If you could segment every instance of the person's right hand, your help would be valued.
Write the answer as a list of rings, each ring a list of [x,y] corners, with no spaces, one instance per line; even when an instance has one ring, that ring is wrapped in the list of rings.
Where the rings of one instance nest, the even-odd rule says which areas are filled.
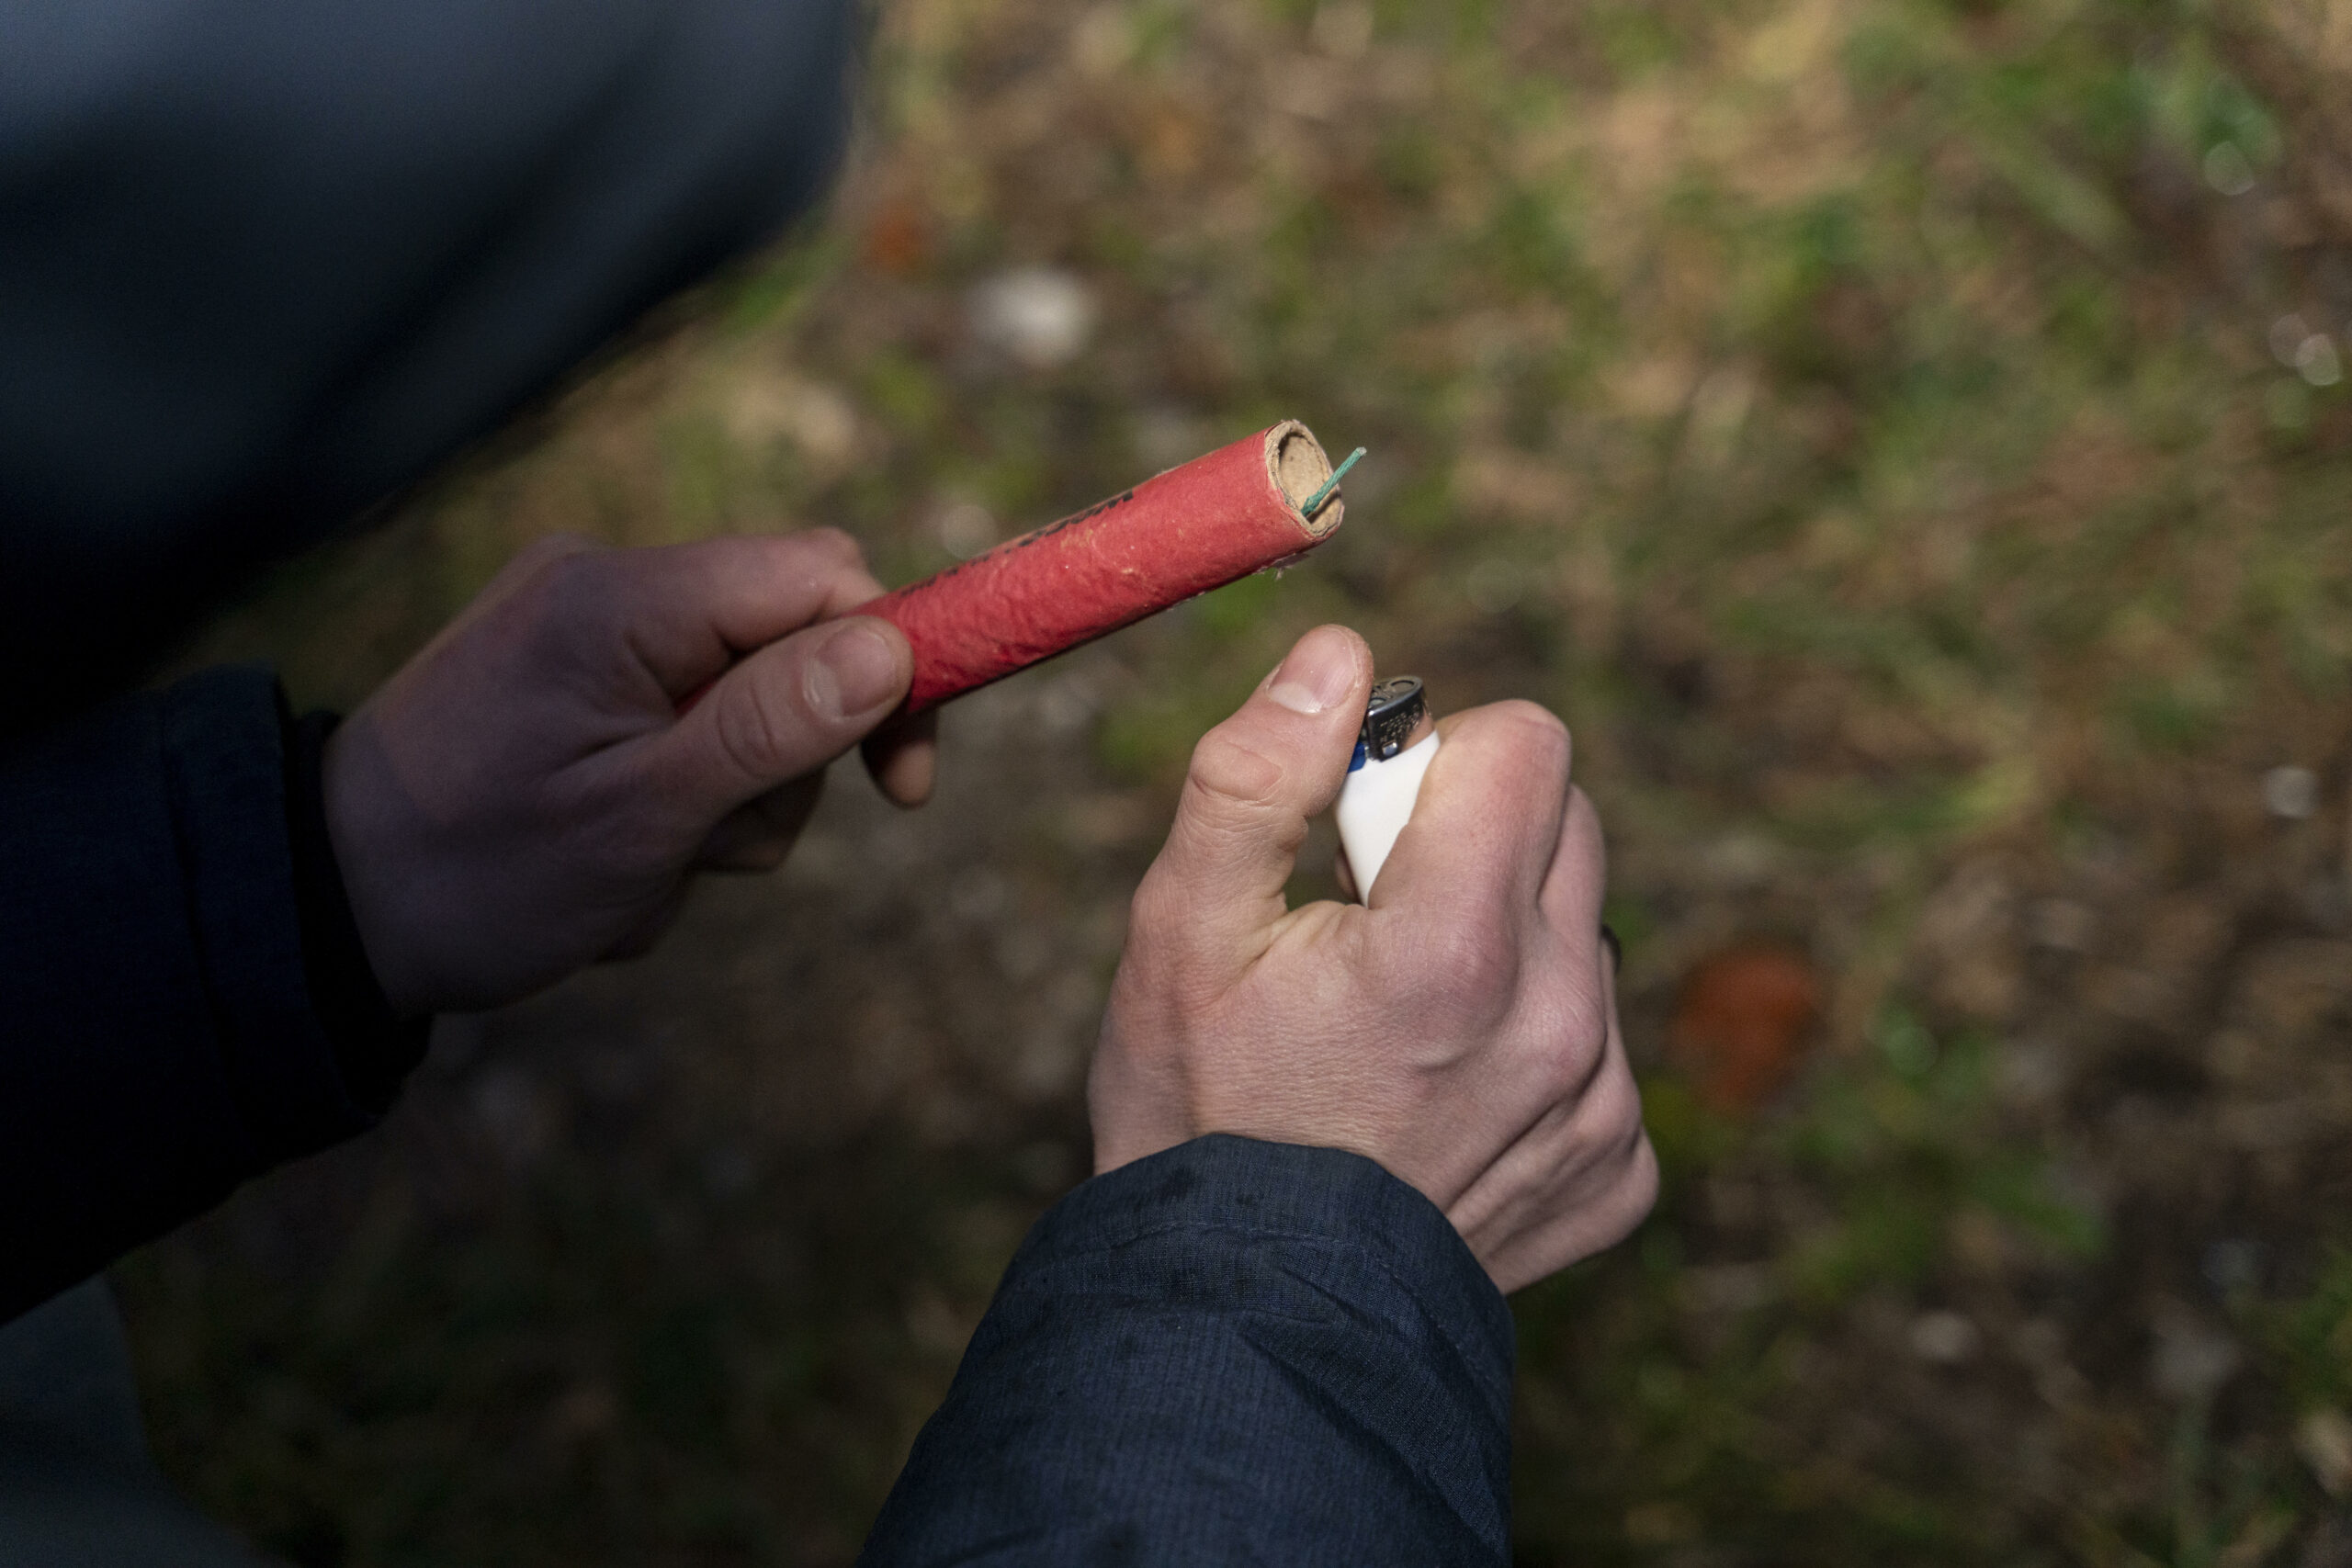
[[[1409,821],[1363,906],[1321,902],[1289,910],[1283,891],[1311,818],[1329,806],[1344,779],[1373,674],[1369,651],[1352,631],[1328,626],[1308,634],[1236,715],[1201,740],[1169,840],[1141,886],[1089,1084],[1098,1173],[1213,1131],[1351,1150],[1373,1158],[1443,1209],[1500,1289],[1513,1291],[1621,1239],[1651,1208],[1658,1179],[1616,1021],[1613,969],[1599,931],[1606,863],[1596,813],[1569,778],[1570,738],[1556,717],[1530,703],[1503,703],[1451,716]]]

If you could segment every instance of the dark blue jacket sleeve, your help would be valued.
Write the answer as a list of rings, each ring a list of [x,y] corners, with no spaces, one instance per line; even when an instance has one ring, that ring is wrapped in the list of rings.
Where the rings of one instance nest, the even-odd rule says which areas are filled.
[[[421,1029],[365,1041],[366,1022],[336,1038],[331,1022],[355,1014],[352,992],[373,989],[332,867],[300,823],[302,786],[276,682],[266,669],[223,668],[115,703],[17,752],[0,776],[0,1321],[89,1275],[120,1252],[213,1205],[238,1181],[368,1126],[422,1043]],[[305,880],[324,876],[325,886],[305,897]]]
[[[922,1431],[860,1559],[872,1568],[977,1564],[1413,1564],[1506,1562],[1512,1324],[1503,1300],[1440,1210],[1373,1162],[1350,1153],[1214,1135],[1089,1180],[1040,1220],[1015,1257],[939,1411]]]

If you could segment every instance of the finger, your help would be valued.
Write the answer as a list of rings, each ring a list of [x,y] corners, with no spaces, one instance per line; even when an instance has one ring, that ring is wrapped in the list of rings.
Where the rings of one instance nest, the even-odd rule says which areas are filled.
[[[868,773],[886,797],[904,808],[922,806],[932,795],[936,777],[938,715],[934,709],[919,715],[893,717],[862,742],[861,750]]]
[[[1559,842],[1569,785],[1571,748],[1566,729],[1554,715],[1533,704],[1511,700],[1451,716],[1439,726],[1442,739],[1422,783],[1413,813],[1374,886],[1370,908],[1465,908],[1533,910]]]
[[[1607,865],[1605,840],[1597,810],[1585,792],[1571,784],[1567,790],[1563,820],[1554,855],[1545,872],[1538,902],[1555,937],[1567,942],[1575,963],[1598,962],[1615,969],[1607,957],[1602,936],[1601,913],[1606,893]]]
[[[736,660],[796,630],[842,614],[883,592],[865,566],[858,544],[836,529],[814,529],[783,536],[722,537],[670,547],[609,553],[598,558],[602,568],[624,572],[619,606],[628,644],[667,693],[675,697],[717,676]]]
[[[1482,1259],[1499,1290],[1509,1294],[1618,1244],[1636,1229],[1654,1209],[1660,1187],[1660,1174],[1654,1148],[1637,1120],[1616,1146],[1604,1183],[1562,1205],[1531,1230],[1516,1234]]]
[[[1369,649],[1351,629],[1329,625],[1307,633],[1233,716],[1208,732],[1194,751],[1171,831],[1139,895],[1179,922],[1182,935],[1245,962],[1262,948],[1268,931],[1285,911],[1284,890],[1311,818],[1329,807],[1342,783],[1361,724],[1373,671]]]
[[[729,813],[707,835],[694,863],[696,870],[711,872],[761,874],[774,871],[786,858],[820,800],[826,774],[817,772],[773,789]]]
[[[1509,1292],[1623,1239],[1649,1211],[1657,1191],[1657,1165],[1643,1125],[1639,1091],[1626,1055],[1616,1007],[1613,975],[1597,977],[1606,1030],[1597,1058],[1587,1071],[1569,1070],[1576,1083],[1447,1209],[1501,1289]]]
[[[1526,1228],[1515,1230],[1481,1257],[1488,1271],[1504,1293],[1514,1292],[1618,1244],[1641,1224],[1655,1206],[1661,1180],[1655,1150],[1639,1118],[1638,1090],[1627,1077],[1622,1089],[1634,1104],[1632,1117],[1618,1119],[1611,1139],[1579,1172],[1582,1179],[1572,1190],[1555,1194],[1547,1213],[1529,1214]]]
[[[1659,1170],[1643,1116],[1639,1089],[1626,1050],[1618,1007],[1615,970],[1603,960],[1598,979],[1607,1028],[1603,1056],[1589,1092],[1581,1096],[1569,1126],[1563,1134],[1556,1181],[1536,1200],[1542,1211],[1538,1223],[1489,1265],[1503,1291],[1513,1291],[1616,1244],[1640,1224],[1653,1208],[1659,1190]],[[1581,1163],[1566,1150],[1583,1154]]]
[[[693,819],[712,824],[739,807],[786,782],[818,771],[876,728],[903,700],[911,678],[912,654],[899,629],[874,617],[850,616],[806,629],[772,643],[736,665],[711,688],[708,695],[673,724],[644,739],[655,785]]]

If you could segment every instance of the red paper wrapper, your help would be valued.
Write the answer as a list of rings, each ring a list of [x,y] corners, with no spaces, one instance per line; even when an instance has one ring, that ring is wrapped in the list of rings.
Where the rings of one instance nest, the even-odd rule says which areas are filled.
[[[1149,479],[1129,491],[997,547],[978,558],[859,607],[854,613],[888,619],[913,647],[914,674],[906,711],[917,713],[1132,623],[1175,604],[1301,555],[1331,536],[1342,521],[1343,504],[1335,493],[1311,519],[1301,509],[1331,475],[1329,458],[1303,423],[1289,420]]]

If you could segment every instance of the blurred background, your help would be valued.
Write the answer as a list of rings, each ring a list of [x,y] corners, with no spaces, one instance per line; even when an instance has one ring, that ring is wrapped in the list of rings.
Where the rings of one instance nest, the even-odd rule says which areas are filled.
[[[1284,415],[1371,455],[1348,483],[1348,527],[1306,566],[1250,580],[955,706],[938,801],[900,816],[849,769],[782,874],[707,886],[662,949],[492,1017],[454,1019],[382,1134],[282,1174],[119,1269],[164,1462],[201,1503],[298,1564],[845,1563],[1028,1223],[1088,1168],[1080,1082],[1134,882],[1159,842],[1189,747],[1312,624],[1343,619],[1448,707],[1525,695],[1565,714],[1609,830],[1629,1032],[1668,1184],[1656,1217],[1625,1246],[1521,1297],[1516,1513],[1523,1562],[2352,1565],[2352,147],[2351,0],[892,0],[876,15],[859,147],[827,211],[766,258],[684,301],[552,407],[351,543],[295,565],[186,654],[277,658],[300,702],[354,705],[532,536],[569,528],[629,545],[830,522],[854,532],[889,583],[928,572]],[[1327,831],[1293,892],[1331,896]]]

